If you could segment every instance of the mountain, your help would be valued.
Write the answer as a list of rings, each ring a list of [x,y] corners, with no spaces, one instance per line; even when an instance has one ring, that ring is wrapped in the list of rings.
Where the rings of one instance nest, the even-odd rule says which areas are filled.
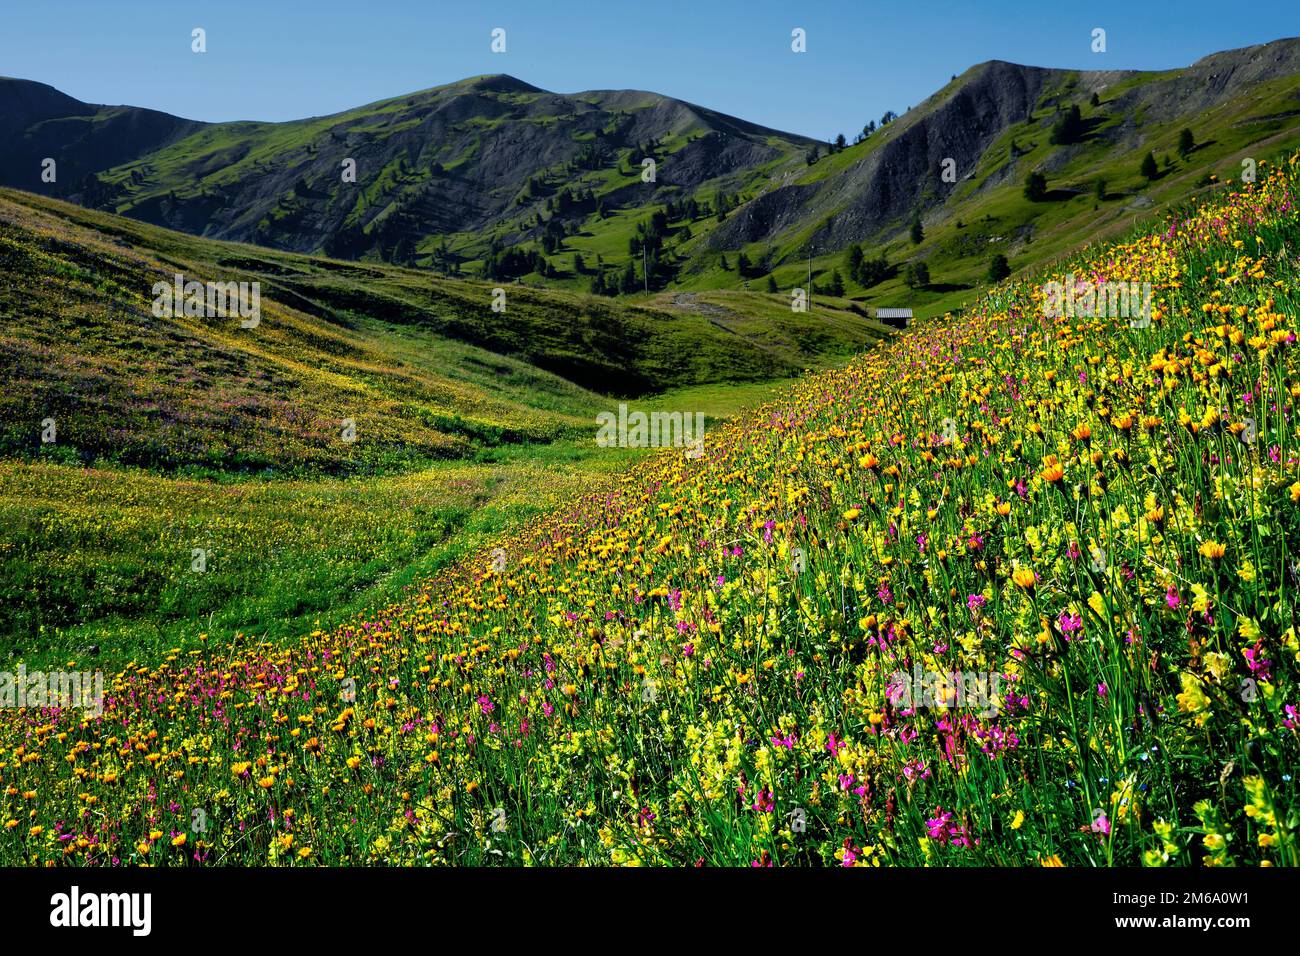
[[[806,238],[819,247],[836,249],[905,228],[913,213],[923,209],[923,220],[943,218],[1008,181],[1019,188],[1021,172],[1039,167],[1050,175],[1079,169],[1084,157],[1088,164],[1153,148],[1174,151],[1177,134],[1186,123],[1205,129],[1208,124],[1227,120],[1236,127],[1256,127],[1256,142],[1284,127],[1295,130],[1300,113],[1300,40],[1290,40],[1208,56],[1189,68],[1158,73],[1126,71],[1064,71],[992,61],[975,66],[867,141],[859,151],[848,150],[831,175],[794,182],[771,190],[742,207],[714,237],[716,245],[733,248],[756,242],[788,240],[817,222]],[[1082,125],[1076,142],[1054,144],[1046,155],[1009,147],[1008,133],[1035,142],[1050,138],[1055,123],[1071,104],[1080,106]],[[945,159],[954,160],[957,182],[945,184],[940,175]]]
[[[45,84],[0,77],[0,184],[61,195],[72,192],[89,199],[97,196],[89,184],[90,175],[157,151],[207,125],[153,110],[124,106],[97,106],[83,103]],[[57,161],[55,183],[42,182],[42,162],[47,158]]]
[[[614,173],[620,162],[635,164],[628,176],[606,175],[608,188],[593,189],[610,206],[642,205],[664,190],[697,191],[704,183],[791,157],[811,143],[674,99],[637,91],[595,91],[568,96],[549,93],[506,75],[478,77],[324,117],[285,123],[196,123],[137,110],[88,106],[38,84],[5,80],[0,99],[17,146],[0,155],[0,183],[40,191],[38,155],[52,155],[77,169],[105,173],[99,192],[84,192],[81,181],[63,176],[51,191],[145,220],[219,238],[251,241],[299,251],[321,250],[356,228],[383,239],[484,231],[544,204],[570,180],[581,178],[587,190],[594,185],[587,173]],[[111,154],[91,155],[111,119],[128,118],[135,128],[154,122],[159,135],[119,136],[120,148]],[[658,177],[657,188],[642,189],[640,160],[645,151],[674,156]],[[82,119],[55,142],[48,129],[61,126],[55,117]],[[343,183],[344,160],[356,162],[357,184]],[[580,201],[594,213],[596,198]],[[39,101],[39,109],[23,108],[26,101]],[[575,219],[576,205],[564,217]]]
[[[477,77],[324,117],[287,122],[198,123],[145,110],[85,105],[39,83],[0,81],[0,182],[193,233],[289,250],[431,268],[443,274],[513,279],[611,294],[640,290],[735,288],[770,275],[781,289],[806,284],[809,255],[815,281],[829,291],[835,267],[848,294],[874,304],[910,303],[924,313],[956,308],[982,285],[992,255],[1002,254],[1016,270],[1068,252],[1082,236],[1101,238],[1130,227],[1136,215],[1177,203],[1241,171],[1242,159],[1276,156],[1300,140],[1300,40],[1289,39],[1209,56],[1186,68],[1156,72],[1060,70],[992,61],[973,66],[917,107],[865,127],[861,141],[836,149],[651,92],[610,90],[557,95],[504,75]],[[887,269],[864,273],[841,264],[844,251],[856,243],[887,259]],[[1025,180],[1034,171],[1046,177],[1046,189],[1036,202],[1024,196]],[[931,279],[905,286],[906,264],[925,260]],[[40,182],[42,155],[59,161],[57,183]],[[1159,155],[1156,176],[1139,173],[1147,151]],[[355,161],[356,182],[345,182],[345,161]],[[918,218],[924,235],[916,245],[908,238]],[[1184,128],[1192,135],[1192,149],[1179,148]],[[647,158],[655,161],[653,182],[642,171]]]

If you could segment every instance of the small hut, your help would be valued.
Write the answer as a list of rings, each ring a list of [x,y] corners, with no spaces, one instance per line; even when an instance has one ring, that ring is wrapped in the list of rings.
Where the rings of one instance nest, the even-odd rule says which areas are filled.
[[[908,308],[875,308],[875,317],[878,321],[904,330],[908,325],[912,317],[912,310]]]

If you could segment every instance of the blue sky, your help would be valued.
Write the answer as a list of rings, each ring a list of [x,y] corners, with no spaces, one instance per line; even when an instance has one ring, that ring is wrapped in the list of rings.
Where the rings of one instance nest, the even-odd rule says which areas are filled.
[[[791,2],[768,0],[527,0],[512,2],[420,0],[222,0],[204,3],[164,0],[3,2],[0,12],[0,74],[40,80],[88,102],[141,105],[201,120],[280,120],[325,114],[482,73],[507,73],[557,93],[622,87],[654,90],[774,127],[826,139],[841,131],[851,137],[867,120],[917,104],[955,74],[987,58],[1079,69],[1161,69],[1182,66],[1210,52],[1300,34],[1300,2],[1285,0],[1232,3],[1181,0],[1177,3],[968,0],[964,2],[836,0]],[[506,53],[492,54],[489,35],[494,27],[506,29]],[[207,30],[208,53],[190,52],[192,28]],[[791,30],[806,29],[807,53],[791,52]],[[1106,29],[1107,53],[1091,52],[1091,31]]]

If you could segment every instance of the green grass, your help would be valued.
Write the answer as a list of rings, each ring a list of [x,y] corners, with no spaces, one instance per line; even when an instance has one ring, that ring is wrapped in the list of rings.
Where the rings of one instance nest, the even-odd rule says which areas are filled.
[[[763,381],[787,376],[878,340],[883,329],[860,316],[838,312],[815,323],[789,312],[769,311],[763,321],[725,328],[701,314],[635,298],[618,302],[557,290],[505,284],[505,310],[493,311],[494,284],[448,279],[394,267],[350,264],[191,237],[18,192],[0,194],[0,266],[11,279],[0,293],[0,312],[24,320],[6,337],[13,385],[0,400],[6,412],[0,442],[9,454],[43,455],[35,425],[48,416],[63,419],[59,454],[164,468],[194,466],[240,470],[375,472],[464,455],[483,444],[556,441],[584,425],[605,395],[629,397],[705,383]],[[177,272],[203,279],[260,281],[265,321],[255,330],[240,329],[234,319],[152,319],[152,284]],[[342,419],[354,419],[364,439],[345,449],[337,441]],[[276,427],[248,428],[245,411]]]
[[[595,446],[596,414],[629,400],[634,409],[703,412],[711,428],[805,369],[835,366],[888,331],[848,311],[828,308],[811,316],[793,314],[784,301],[756,295],[704,296],[723,321],[655,295],[616,303],[561,291],[509,286],[506,312],[490,311],[491,284],[443,279],[394,267],[343,263],[190,236],[8,190],[0,198],[0,311],[9,321],[0,343],[6,388],[0,398],[0,631],[8,654],[52,664],[95,647],[99,661],[116,666],[170,649],[237,640],[283,642],[397,601],[406,589],[617,471],[646,452]],[[228,319],[152,317],[151,286],[176,270],[191,276],[262,281],[262,323],[251,331]],[[57,441],[41,443],[42,420],[57,421]],[[338,426],[351,417],[358,440],[344,443]],[[193,570],[195,548],[204,552],[204,570]]]
[[[403,476],[344,480],[230,481],[170,479],[122,469],[85,469],[63,465],[6,463],[0,470],[0,581],[4,581],[0,631],[10,636],[9,653],[52,664],[97,645],[108,667],[176,648],[235,638],[279,641],[343,622],[353,615],[399,598],[403,587],[429,576],[488,537],[509,530],[615,465],[618,456],[562,455],[555,448],[477,462],[450,463]],[[195,570],[194,548],[205,551],[202,570]]]
[[[150,644],[133,665],[106,672],[107,713],[0,709],[0,860],[14,865],[150,865],[1207,866],[1297,866],[1299,677],[1294,553],[1300,522],[1297,219],[1300,157],[1253,189],[1227,192],[1163,225],[1001,285],[958,321],[925,320],[845,366],[739,396],[712,385],[651,400],[727,409],[729,401],[771,399],[709,433],[703,457],[652,453],[618,474],[572,473],[587,492],[546,517],[520,511],[522,524],[364,617],[284,642],[248,635],[189,646]],[[117,510],[120,535],[148,525],[161,487],[137,472],[116,478],[9,465],[25,497],[86,500],[86,514],[54,523],[65,553]],[[1042,282],[1100,270],[1154,284],[1157,310],[1142,329],[1108,316],[1042,317]],[[440,519],[459,506],[456,469],[384,479],[372,492],[388,506]],[[991,699],[935,700],[899,682],[913,672],[997,675]],[[406,536],[413,520],[344,510],[305,536]],[[356,480],[268,498],[264,482],[241,485],[266,509],[311,514],[314,497],[338,507]],[[233,543],[265,568],[282,533]],[[190,511],[221,531],[224,512],[201,487]],[[65,668],[95,668],[96,655],[70,646]],[[541,503],[535,477],[519,475],[525,508]]]

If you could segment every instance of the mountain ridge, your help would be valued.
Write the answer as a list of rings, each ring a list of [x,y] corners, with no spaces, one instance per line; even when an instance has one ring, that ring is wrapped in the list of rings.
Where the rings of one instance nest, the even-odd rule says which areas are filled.
[[[329,114],[286,121],[199,122],[135,107],[85,104],[35,80],[0,82],[0,182],[199,235],[292,251],[424,267],[443,274],[527,281],[606,293],[740,287],[765,276],[782,288],[798,283],[811,256],[815,283],[844,284],[860,300],[909,298],[945,310],[978,285],[989,255],[1004,254],[1018,267],[1041,257],[1034,239],[1048,234],[1058,254],[1070,234],[1113,231],[1126,208],[1177,203],[1223,175],[1252,142],[1278,151],[1300,140],[1300,39],[1288,38],[1210,54],[1175,70],[1071,70],[992,59],[973,65],[914,108],[865,127],[859,141],[831,147],[677,98],[639,89],[553,93],[506,73],[482,74]],[[831,275],[843,250],[858,244],[874,247],[892,266],[875,283]],[[904,266],[919,260],[944,270],[942,281],[905,288]],[[1046,202],[1026,202],[1019,190],[1031,171],[1056,183]],[[1080,111],[1081,132],[1071,142],[1055,142],[1054,127],[1072,108]],[[1145,151],[1164,152],[1164,170],[1148,181],[1135,174]],[[1195,127],[1196,148],[1172,158],[1181,128]],[[58,161],[58,183],[40,183],[42,157]],[[1099,180],[1109,183],[1089,211],[1086,195]],[[923,241],[908,243],[909,223],[921,221]],[[356,182],[345,182],[339,164],[356,163]]]

